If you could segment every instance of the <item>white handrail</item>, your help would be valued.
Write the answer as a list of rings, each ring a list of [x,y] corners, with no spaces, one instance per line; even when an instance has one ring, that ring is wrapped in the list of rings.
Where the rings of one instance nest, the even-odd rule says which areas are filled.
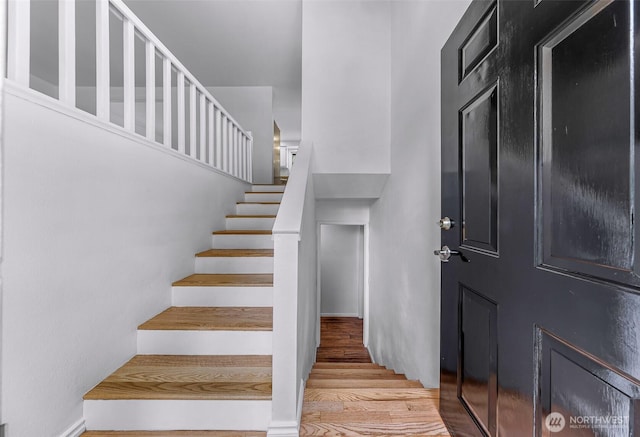
[[[310,176],[310,165],[313,145],[310,143],[302,143],[298,150],[295,163],[292,167],[288,180],[287,187],[281,202],[277,217],[272,230],[273,235],[282,234],[300,234],[302,223],[303,210],[307,185],[307,181]]]
[[[200,82],[130,9],[122,0],[96,0],[96,116],[104,122],[109,122],[111,90],[110,86],[109,31],[110,9],[116,10],[123,20],[124,101],[123,128],[136,134],[135,91],[135,35],[139,33],[145,40],[144,60],[146,69],[145,118],[146,128],[142,136],[155,143],[155,126],[163,126],[163,139],[160,143],[168,147],[177,146],[178,153],[185,154],[185,139],[189,138],[189,157],[248,182],[252,181],[250,158],[252,154],[253,140],[250,132],[246,131]],[[28,0],[8,0],[8,79],[21,86],[29,87],[31,78],[30,63],[31,50],[30,19],[33,8]],[[57,17],[59,38],[59,93],[58,100],[70,107],[75,108],[76,68],[75,0],[58,0],[59,12]],[[162,88],[163,116],[157,120],[155,108],[156,87]],[[172,144],[172,109],[175,109],[178,119],[178,144]],[[162,83],[156,83],[155,58],[157,52],[162,60]],[[178,71],[177,86],[177,102],[172,102],[172,67]],[[190,108],[185,108],[184,83],[190,83],[189,95]],[[185,109],[189,109],[190,124],[185,127]],[[196,121],[196,108],[200,109],[200,115]],[[232,157],[235,161],[228,162],[226,157]],[[237,161],[242,157],[246,158],[244,162]],[[225,159],[219,160],[220,153]]]

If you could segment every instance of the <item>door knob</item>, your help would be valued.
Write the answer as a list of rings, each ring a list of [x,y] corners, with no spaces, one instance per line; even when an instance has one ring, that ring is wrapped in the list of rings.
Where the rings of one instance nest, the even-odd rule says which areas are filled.
[[[466,263],[469,263],[470,261],[461,251],[457,250],[451,250],[448,246],[444,245],[440,250],[434,250],[434,255],[438,256],[442,262],[449,262],[450,256],[459,256],[461,260]]]
[[[449,217],[445,217],[441,219],[440,219],[438,223],[439,227],[443,230],[448,230],[455,226],[455,221],[451,220]]]

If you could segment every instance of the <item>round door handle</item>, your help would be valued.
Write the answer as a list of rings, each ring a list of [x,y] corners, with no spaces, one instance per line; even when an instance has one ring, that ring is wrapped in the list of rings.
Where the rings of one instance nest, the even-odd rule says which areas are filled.
[[[451,220],[449,217],[445,217],[440,219],[438,223],[439,227],[443,230],[448,230],[455,226],[455,221]]]

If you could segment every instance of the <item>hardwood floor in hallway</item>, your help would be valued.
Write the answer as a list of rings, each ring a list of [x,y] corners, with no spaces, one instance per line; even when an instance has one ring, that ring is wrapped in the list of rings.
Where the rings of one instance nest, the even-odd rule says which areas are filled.
[[[321,319],[321,342],[318,352],[317,362],[313,368],[305,390],[300,436],[435,436],[442,437],[450,436],[438,412],[438,389],[424,389],[420,382],[407,380],[404,376],[372,363],[367,350],[362,343],[362,320],[355,318],[328,318]]]

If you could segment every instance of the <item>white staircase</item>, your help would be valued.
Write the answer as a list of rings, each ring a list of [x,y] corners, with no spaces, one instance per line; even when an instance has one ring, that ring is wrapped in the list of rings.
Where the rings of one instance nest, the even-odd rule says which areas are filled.
[[[266,431],[271,418],[271,370],[273,279],[273,243],[270,232],[285,186],[255,185],[236,206],[236,215],[227,217],[227,229],[213,233],[212,249],[195,255],[195,274],[174,283],[172,289],[172,306],[139,326],[137,337],[138,355],[108,377],[85,395],[84,414],[87,429],[94,431],[197,430]]]

